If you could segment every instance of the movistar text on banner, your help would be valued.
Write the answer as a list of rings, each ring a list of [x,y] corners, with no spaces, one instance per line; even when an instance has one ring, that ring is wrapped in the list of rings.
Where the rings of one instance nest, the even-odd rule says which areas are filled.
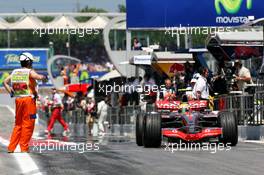
[[[247,22],[264,17],[264,9],[263,11],[264,4],[264,0],[154,0],[127,0],[127,28],[154,28],[175,27],[182,26],[186,27],[223,26],[236,26],[247,23]]]

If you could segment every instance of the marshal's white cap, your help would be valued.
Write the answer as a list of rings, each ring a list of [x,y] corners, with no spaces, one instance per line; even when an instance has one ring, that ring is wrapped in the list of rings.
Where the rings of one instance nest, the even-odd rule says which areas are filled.
[[[21,54],[19,58],[21,62],[22,61],[30,61],[28,60],[34,61],[35,60],[32,54],[28,52],[25,52]]]

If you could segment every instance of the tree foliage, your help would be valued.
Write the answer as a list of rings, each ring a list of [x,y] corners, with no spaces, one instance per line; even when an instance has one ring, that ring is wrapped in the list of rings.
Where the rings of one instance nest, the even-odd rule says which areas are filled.
[[[119,4],[118,7],[118,12],[123,13],[127,12],[126,11],[126,6],[122,4]]]

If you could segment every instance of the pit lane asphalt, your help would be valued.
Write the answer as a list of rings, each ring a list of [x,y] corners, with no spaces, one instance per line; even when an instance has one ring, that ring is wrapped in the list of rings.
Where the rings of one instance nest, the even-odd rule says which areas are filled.
[[[260,144],[246,143],[239,143],[237,147],[233,147],[230,151],[219,151],[213,154],[209,151],[179,151],[171,152],[164,147],[162,148],[148,149],[141,147],[137,147],[134,141],[123,141],[116,138],[112,142],[112,138],[105,137],[104,139],[99,139],[99,151],[91,151],[83,153],[78,153],[81,151],[44,151],[41,153],[31,147],[31,151],[30,156],[34,161],[42,174],[67,174],[72,175],[77,174],[106,175],[110,174],[119,175],[162,175],[160,174],[173,175],[177,174],[186,175],[198,174],[211,175],[228,175],[232,174],[243,175],[259,175],[263,173],[264,145]],[[6,153],[6,148],[0,144],[0,174],[20,174],[20,169],[12,155]],[[12,123],[14,118],[6,108],[0,107],[0,130],[1,136],[8,138],[12,128]],[[78,140],[79,143],[97,143],[97,140],[94,139],[88,138],[69,138],[69,142],[73,142]],[[45,135],[41,134],[36,141],[48,140]],[[61,136],[55,136],[52,140],[62,140]]]
[[[146,149],[141,147],[137,147],[134,143],[124,143],[112,144],[114,143],[104,146],[100,145],[100,151],[96,152],[89,152],[81,154],[76,152],[64,153],[60,152],[44,153],[32,153],[31,156],[36,162],[41,172],[49,174],[100,174],[105,175],[109,174],[126,175],[159,175],[163,174],[170,175],[180,174],[185,175],[197,174],[214,175],[218,174],[225,175],[235,174],[244,175],[262,174],[263,170],[263,158],[264,154],[263,145],[247,144],[241,143],[230,151],[226,152],[224,151],[213,154],[207,151],[178,151],[173,153],[166,151],[162,148],[152,149]]]

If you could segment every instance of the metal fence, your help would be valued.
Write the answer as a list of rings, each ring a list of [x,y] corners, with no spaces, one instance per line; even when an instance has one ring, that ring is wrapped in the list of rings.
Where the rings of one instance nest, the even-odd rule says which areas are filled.
[[[63,119],[68,123],[73,124],[86,124],[86,116],[83,110],[79,109],[75,109],[77,110],[67,111],[63,111],[62,114]],[[50,110],[49,112],[45,112],[44,110],[38,110],[38,114],[40,119],[46,121],[48,120],[51,115],[51,114]]]
[[[136,137],[135,136],[135,122],[136,116],[141,110],[140,106],[127,106],[125,107],[112,107],[108,109],[108,114],[107,121],[109,121],[110,131],[111,135],[116,136],[128,136],[132,138]]]
[[[140,112],[140,106],[128,106],[126,107],[114,107],[108,108],[108,114],[109,114],[106,119],[105,126],[107,134],[111,136],[126,136],[130,138],[134,138],[135,136],[135,121],[137,113]],[[86,129],[88,126],[86,123],[86,119],[88,116],[84,111],[80,109],[75,109],[77,110],[69,111],[63,111],[62,115],[65,121],[76,130],[78,126],[82,126],[86,125]],[[38,112],[39,118],[43,121],[47,122],[50,116],[51,116],[51,112],[45,112],[44,110],[40,109]],[[84,134],[85,131],[80,132]],[[98,122],[95,119],[94,122]]]
[[[258,91],[251,95],[227,95],[216,98],[214,102],[215,110],[226,111],[230,111],[234,113],[237,119],[238,125],[264,125],[264,91]],[[135,123],[136,115],[141,112],[141,106],[128,106],[124,107],[114,107],[108,108],[107,124],[106,126],[108,134],[114,136],[127,136],[131,138],[135,138]],[[80,126],[78,125],[89,127],[86,124],[86,118],[87,116],[82,109],[77,109],[72,111],[63,111],[63,117],[67,123],[71,124],[75,126]],[[51,114],[46,114],[43,110],[39,110],[38,114],[41,119],[47,121],[49,118],[45,116]],[[145,109],[147,111],[154,110],[154,105],[147,105]]]
[[[215,107],[217,110],[224,111],[229,111],[234,113],[237,119],[238,123],[238,125],[262,125],[264,124],[264,120],[263,116],[264,112],[264,104],[263,106],[264,98],[264,92],[259,91],[253,94],[234,95],[230,95],[222,96],[220,97],[215,100]]]

